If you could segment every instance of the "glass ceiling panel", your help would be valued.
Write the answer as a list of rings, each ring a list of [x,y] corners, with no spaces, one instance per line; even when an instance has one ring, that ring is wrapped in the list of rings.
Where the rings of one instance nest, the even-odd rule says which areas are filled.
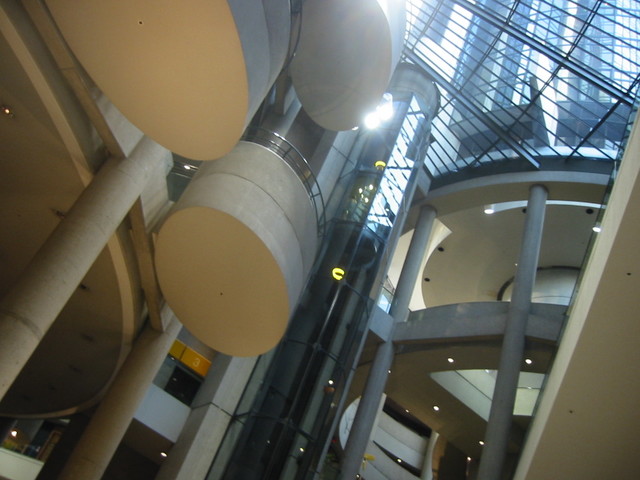
[[[534,169],[574,159],[613,163],[617,158],[637,92],[640,74],[640,0],[607,1],[603,0],[408,0],[405,60],[421,67],[434,78],[441,91],[441,109],[432,126],[432,140],[424,167],[435,178],[484,165],[500,166],[517,160]],[[595,163],[581,162],[584,168]]]

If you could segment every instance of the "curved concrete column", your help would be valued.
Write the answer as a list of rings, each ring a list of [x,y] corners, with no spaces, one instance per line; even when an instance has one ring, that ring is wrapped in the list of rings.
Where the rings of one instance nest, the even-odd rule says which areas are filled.
[[[301,34],[298,48],[291,64],[291,74],[294,87],[305,110],[314,121],[324,128],[332,130],[348,130],[360,124],[364,115],[376,107],[389,82],[391,75],[400,56],[405,24],[404,2],[379,2],[375,0],[309,0],[304,3]]]
[[[0,302],[0,398],[4,396],[46,333],[135,201],[140,195],[155,169],[162,168],[164,163],[170,159],[170,153],[148,138],[143,138],[129,158],[122,160],[112,160],[103,166],[90,185],[88,186],[31,261],[13,287]]]
[[[240,0],[188,0],[159,4],[150,0],[79,2],[71,0],[46,0],[47,6],[73,52],[94,81],[126,117],[146,134],[167,148],[185,157],[202,160],[219,158],[233,148],[282,67],[287,53],[291,20],[288,0],[270,0],[262,2],[244,2]]]
[[[294,171],[276,154],[256,144],[241,141],[232,152],[220,160],[203,166],[159,231],[156,252],[156,263],[159,282],[167,301],[185,327],[202,341],[217,350],[230,355],[251,356],[263,353],[276,345],[284,333],[291,310],[295,305],[315,256],[317,237],[316,217],[309,195]]]
[[[58,478],[62,480],[100,480],[105,471],[133,418],[138,407],[177,335],[181,326],[169,310],[165,309],[164,314],[169,317],[167,331],[158,332],[147,326],[140,335],[125,362],[81,437],[79,442]]]

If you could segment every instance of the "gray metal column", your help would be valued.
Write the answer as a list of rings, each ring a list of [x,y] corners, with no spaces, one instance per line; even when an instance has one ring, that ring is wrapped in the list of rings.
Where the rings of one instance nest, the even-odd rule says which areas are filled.
[[[496,480],[500,478],[506,456],[509,433],[511,426],[518,381],[524,354],[526,323],[530,312],[531,296],[535,280],[543,228],[547,190],[543,185],[532,185],[530,192],[519,260],[514,282],[512,298],[509,307],[499,366],[488,423],[484,440],[485,444],[479,467],[478,480]]]
[[[356,478],[360,468],[380,402],[394,355],[394,349],[392,340],[380,344],[375,355],[350,433],[345,449],[345,456],[342,464],[340,480],[350,480]],[[426,205],[421,208],[391,306],[390,313],[396,323],[406,320],[410,300],[421,265],[422,257],[426,248],[436,215],[436,211],[433,207]]]

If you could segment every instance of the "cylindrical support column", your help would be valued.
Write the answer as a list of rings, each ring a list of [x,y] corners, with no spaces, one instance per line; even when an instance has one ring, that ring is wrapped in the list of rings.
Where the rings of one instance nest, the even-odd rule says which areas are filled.
[[[424,460],[422,466],[420,480],[433,480],[433,456],[436,444],[439,437],[438,433],[432,430],[431,436],[428,443],[426,448]]]
[[[165,332],[158,332],[147,326],[136,341],[134,346],[106,395],[101,402],[59,477],[60,480],[100,480],[125,433],[138,407],[178,333],[182,325],[167,308],[164,313],[173,317],[169,322]]]
[[[143,190],[151,173],[170,153],[151,140],[143,138],[129,158],[120,161],[113,159],[103,167],[27,266],[14,286],[0,302],[0,398],[3,397],[22,369],[105,245]]]
[[[342,463],[340,480],[352,480],[358,474],[371,433],[381,396],[383,395],[388,375],[394,356],[394,343],[390,340],[381,344],[377,349],[345,448],[345,456]],[[411,296],[421,265],[421,260],[427,245],[436,214],[435,208],[427,205],[421,208],[414,232],[409,247],[391,306],[390,313],[396,322],[405,321]]]
[[[499,480],[502,471],[507,449],[519,376],[524,352],[526,326],[530,310],[532,292],[535,280],[543,229],[547,191],[543,185],[532,185],[530,192],[520,254],[514,284],[512,297],[509,307],[500,360],[489,418],[484,440],[485,444],[480,461],[478,480]]]

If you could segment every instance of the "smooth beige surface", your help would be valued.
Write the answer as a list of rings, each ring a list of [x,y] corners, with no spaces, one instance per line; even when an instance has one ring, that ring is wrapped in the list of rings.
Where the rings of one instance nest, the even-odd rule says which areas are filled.
[[[71,0],[48,0],[47,4],[64,37],[79,60],[97,84],[113,102],[135,125],[168,149],[188,158],[210,160],[221,156],[233,147],[243,131],[248,107],[248,86],[243,51],[232,14],[226,0],[185,0],[177,2],[159,2],[148,0],[75,2]]]
[[[173,213],[163,226],[158,238],[156,254],[156,265],[161,287],[169,304],[188,330],[202,341],[217,350],[231,355],[248,356],[264,352],[274,346],[284,333],[289,317],[289,300],[284,277],[274,257],[254,232],[230,215],[212,208],[202,207],[190,207]]]
[[[365,114],[376,107],[388,83],[392,68],[392,34],[387,17],[376,0],[310,0],[305,3],[301,37],[296,54],[291,64],[291,73],[293,84],[304,109],[315,122],[325,128],[333,130],[348,130],[360,124]]]

